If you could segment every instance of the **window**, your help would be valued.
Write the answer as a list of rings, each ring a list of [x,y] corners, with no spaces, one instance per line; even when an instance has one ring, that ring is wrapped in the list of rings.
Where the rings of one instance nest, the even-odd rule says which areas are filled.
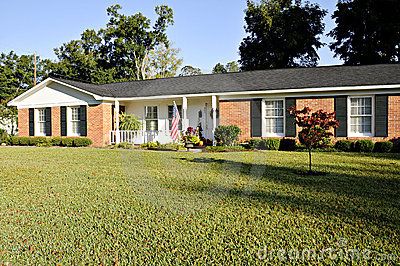
[[[79,114],[80,108],[78,107],[72,107],[70,108],[71,112],[71,121],[70,119],[71,125],[71,134],[74,136],[79,136],[80,134],[80,121]]]
[[[46,136],[46,113],[45,108],[41,108],[43,109],[37,109],[38,125],[38,135],[42,136]]]
[[[265,135],[268,136],[284,136],[284,101],[282,100],[266,100],[265,103],[265,116],[264,114],[265,120]]]
[[[350,134],[354,136],[372,136],[373,132],[373,97],[351,97],[349,101],[350,101]]]
[[[168,114],[169,126],[169,130],[173,129],[172,128],[173,112],[173,106],[171,105],[172,106],[168,106]],[[178,130],[182,130],[182,105],[177,105],[177,106],[181,120],[179,121]]]
[[[149,131],[157,131],[158,129],[158,107],[156,106],[146,106],[145,108],[145,112],[146,130]]]

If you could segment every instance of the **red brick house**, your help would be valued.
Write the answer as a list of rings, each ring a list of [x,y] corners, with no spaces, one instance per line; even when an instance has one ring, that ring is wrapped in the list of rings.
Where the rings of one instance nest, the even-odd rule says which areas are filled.
[[[297,129],[287,110],[291,105],[300,108],[308,106],[315,110],[336,111],[340,126],[335,133],[336,138],[354,138],[391,139],[400,136],[400,65],[345,66],[282,69],[171,78],[97,85],[59,78],[49,78],[8,103],[18,108],[18,127],[20,136],[86,136],[92,139],[95,146],[101,146],[126,141],[138,144],[154,140],[166,143],[170,141],[169,133],[172,116],[172,105],[175,100],[182,114],[182,128],[201,125],[205,138],[213,139],[213,129],[220,125],[237,125],[242,129],[241,140],[257,137],[295,137]],[[119,131],[119,112],[133,113],[141,119],[144,130],[132,132]]]

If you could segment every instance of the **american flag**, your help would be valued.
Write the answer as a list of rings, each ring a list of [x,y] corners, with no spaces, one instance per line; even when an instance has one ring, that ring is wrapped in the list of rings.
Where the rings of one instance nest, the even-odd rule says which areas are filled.
[[[180,120],[181,119],[180,116],[178,108],[175,102],[174,101],[173,112],[172,126],[171,131],[171,136],[174,141],[177,141],[179,138],[179,133],[178,129]]]

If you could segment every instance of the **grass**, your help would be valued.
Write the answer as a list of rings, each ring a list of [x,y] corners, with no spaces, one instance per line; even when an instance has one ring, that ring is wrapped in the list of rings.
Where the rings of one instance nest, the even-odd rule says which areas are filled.
[[[259,256],[265,255],[264,246],[267,251],[278,250],[334,249],[345,251],[352,249],[372,251],[371,260],[382,259],[383,254],[391,254],[392,263],[399,263],[400,249],[400,156],[392,154],[383,155],[340,153],[319,153],[314,155],[315,170],[329,173],[321,176],[302,176],[297,173],[307,168],[307,153],[249,152],[214,154],[204,154],[76,148],[0,148],[0,264],[96,264],[107,265],[148,264],[259,264],[270,263],[293,264],[276,255],[260,260]],[[349,264],[350,257],[319,257],[324,263],[339,262]],[[354,260],[354,264],[366,264],[366,260]],[[314,258],[305,262],[322,263]]]

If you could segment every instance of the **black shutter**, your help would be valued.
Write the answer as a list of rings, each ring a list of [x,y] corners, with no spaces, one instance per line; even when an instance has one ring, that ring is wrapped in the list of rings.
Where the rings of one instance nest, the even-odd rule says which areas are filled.
[[[261,137],[262,135],[262,125],[261,108],[262,104],[261,99],[256,99],[251,101],[251,136],[254,137]]]
[[[287,110],[291,107],[296,107],[296,99],[294,98],[286,98],[285,101],[285,137],[296,137],[296,130],[295,117],[291,115],[289,111]]]
[[[79,111],[80,129],[80,136],[87,136],[87,106],[83,105],[81,107],[80,105]]]
[[[388,135],[388,96],[384,95],[376,95],[375,98],[375,136],[378,137],[387,137]]]
[[[34,136],[35,134],[35,130],[34,125],[35,127],[34,118],[34,110],[35,109],[31,108],[29,110],[29,136]]]
[[[335,97],[335,103],[334,101],[336,116],[336,118],[339,122],[339,126],[335,131],[336,138],[337,137],[347,137],[347,96],[338,96],[340,97]]]
[[[65,106],[61,106],[63,107],[60,107],[60,115],[61,131],[61,136],[67,136],[67,108]]]
[[[52,136],[52,121],[51,108],[49,107],[45,109],[45,130],[46,136]]]

